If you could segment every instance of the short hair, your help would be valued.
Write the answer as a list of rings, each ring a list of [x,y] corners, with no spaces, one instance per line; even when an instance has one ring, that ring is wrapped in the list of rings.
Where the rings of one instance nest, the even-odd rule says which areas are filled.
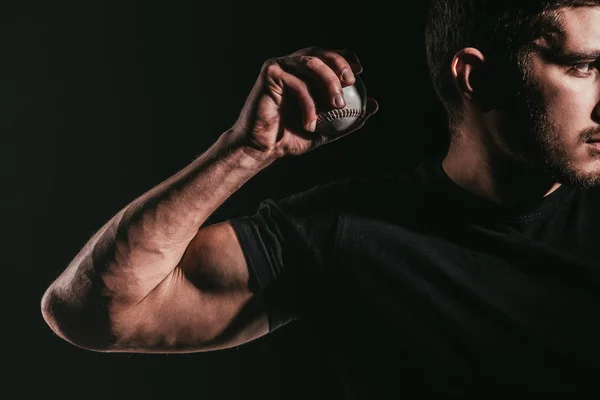
[[[429,10],[425,26],[425,47],[430,76],[435,90],[446,110],[451,123],[456,122],[462,111],[459,95],[454,86],[451,74],[450,67],[454,55],[464,47],[477,47],[488,58],[517,67],[524,73],[527,66],[528,45],[538,38],[560,28],[559,9],[566,7],[600,6],[600,0],[430,0]]]

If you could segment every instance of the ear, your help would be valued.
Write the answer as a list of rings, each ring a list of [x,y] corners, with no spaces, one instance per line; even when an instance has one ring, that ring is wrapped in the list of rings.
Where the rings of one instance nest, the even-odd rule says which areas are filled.
[[[468,47],[462,49],[454,55],[451,65],[451,72],[455,85],[461,96],[466,99],[482,111],[489,111],[492,107],[492,97],[491,88],[494,77],[489,74],[490,69],[483,53],[476,48]]]

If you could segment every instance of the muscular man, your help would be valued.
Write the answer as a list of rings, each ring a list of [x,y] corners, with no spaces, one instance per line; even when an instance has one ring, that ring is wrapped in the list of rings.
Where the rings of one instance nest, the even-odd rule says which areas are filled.
[[[302,154],[337,138],[325,138],[314,132],[317,97],[324,95],[331,107],[343,107],[342,87],[353,83],[362,68],[351,53],[312,48],[266,61],[236,122],[204,153],[185,168],[126,206],[96,233],[42,297],[42,315],[55,333],[76,346],[100,352],[199,352],[241,345],[299,318],[306,319],[329,346],[350,399],[375,399],[430,392],[439,394],[596,391],[600,350],[600,51],[600,1],[433,0],[425,34],[432,82],[448,112],[450,146],[445,156],[427,159],[412,171],[336,181],[278,201],[264,200],[255,214],[212,224],[204,223],[213,211],[250,178],[282,157]],[[376,101],[370,99],[369,116],[378,109]]]

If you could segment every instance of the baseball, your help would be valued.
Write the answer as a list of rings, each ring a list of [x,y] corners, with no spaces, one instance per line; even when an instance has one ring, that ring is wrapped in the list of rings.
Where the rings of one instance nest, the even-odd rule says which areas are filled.
[[[367,100],[366,88],[361,78],[357,75],[354,85],[343,87],[343,92],[346,103],[345,107],[340,109],[334,109],[319,113],[315,131],[326,136],[342,134],[351,128],[355,122],[365,117]]]

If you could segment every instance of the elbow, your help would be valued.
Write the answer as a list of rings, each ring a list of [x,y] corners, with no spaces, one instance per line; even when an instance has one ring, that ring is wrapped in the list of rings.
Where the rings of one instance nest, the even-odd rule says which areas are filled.
[[[46,290],[41,300],[41,313],[44,320],[54,334],[75,346],[89,351],[106,352],[111,349],[114,339],[111,334],[107,308],[92,304],[88,301],[66,297],[58,293],[54,288],[50,287]]]

